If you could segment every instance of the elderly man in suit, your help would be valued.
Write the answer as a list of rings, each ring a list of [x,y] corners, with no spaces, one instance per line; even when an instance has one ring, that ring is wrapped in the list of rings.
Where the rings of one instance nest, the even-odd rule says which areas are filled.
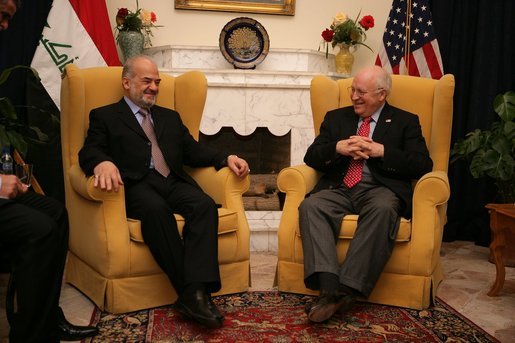
[[[299,207],[300,225],[304,256],[304,281],[307,288],[320,291],[320,295],[314,302],[307,304],[305,309],[309,319],[314,322],[322,322],[332,317],[336,311],[349,309],[357,297],[367,297],[371,292],[391,254],[400,223],[400,216],[411,217],[412,191],[411,180],[418,178],[433,168],[417,116],[389,105],[385,100],[391,89],[391,77],[380,66],[366,67],[355,76],[349,91],[353,106],[332,110],[327,113],[321,126],[320,133],[308,149],[304,159],[306,164],[325,173],[313,190]],[[339,264],[336,251],[336,243],[343,217],[348,214],[359,214],[358,225],[343,263]]]
[[[213,166],[218,169],[227,165],[238,177],[245,177],[250,171],[247,162],[239,157],[211,149],[194,140],[176,111],[155,105],[159,89],[160,78],[157,66],[148,56],[137,56],[127,60],[123,68],[121,84],[124,90],[124,96],[119,102],[92,110],[90,114],[90,125],[84,145],[79,154],[79,162],[86,174],[95,176],[95,186],[108,191],[117,190],[120,185],[125,184],[126,208],[128,216],[141,220],[142,232],[144,239],[156,261],[167,275],[179,296],[175,306],[181,313],[196,320],[207,327],[216,328],[222,325],[223,317],[211,299],[210,294],[221,289],[218,260],[218,245],[217,234],[218,224],[217,205],[182,168],[186,165],[193,167]],[[186,221],[181,239],[173,213],[180,213]]]

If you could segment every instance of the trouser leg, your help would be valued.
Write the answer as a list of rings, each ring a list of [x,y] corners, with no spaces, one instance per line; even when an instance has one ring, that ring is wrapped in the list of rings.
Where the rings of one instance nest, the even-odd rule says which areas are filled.
[[[326,272],[339,275],[339,266],[336,248],[337,238],[340,230],[342,218],[348,213],[353,212],[348,194],[339,189],[337,190],[323,190],[312,195],[304,200],[299,207],[299,220],[304,259],[304,278],[306,287],[311,289],[318,290],[320,285],[318,280],[317,273]]]
[[[377,281],[392,253],[400,222],[399,210],[400,206],[400,201],[392,191],[373,182],[369,183],[362,181],[362,185],[353,195],[353,202],[359,217],[356,231],[353,238],[350,242],[348,250],[339,272],[341,283],[358,291],[366,298],[371,293]]]
[[[136,185],[131,185],[126,192],[128,216],[141,220],[143,237],[157,262],[170,279],[177,292],[181,293],[186,285],[191,283],[200,282],[205,284],[209,292],[214,292],[220,289],[220,280],[218,266],[218,243],[217,239],[218,223],[217,204],[197,187],[176,179],[172,175],[166,180],[152,171],[146,179]],[[178,213],[186,219],[182,239],[179,233],[173,213]]]
[[[16,300],[17,307],[10,333],[10,342],[53,342],[58,341],[56,334],[57,322],[57,309],[59,300],[64,264],[67,248],[68,229],[66,212],[63,206],[53,199],[30,192],[19,198],[15,201],[1,207],[0,224],[0,238],[4,247],[8,249],[12,266],[12,271],[15,282]]]

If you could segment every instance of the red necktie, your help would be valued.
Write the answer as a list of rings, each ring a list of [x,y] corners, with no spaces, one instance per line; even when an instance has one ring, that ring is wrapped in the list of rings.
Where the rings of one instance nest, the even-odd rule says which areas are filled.
[[[151,143],[151,152],[152,158],[154,165],[155,170],[165,177],[169,176],[170,170],[165,160],[161,150],[158,145],[153,125],[149,117],[150,117],[149,113],[147,109],[142,108],[138,111],[143,117],[141,124],[144,131]]]
[[[354,187],[357,183],[361,182],[364,159],[354,160],[353,158],[350,163],[346,174],[343,180],[344,185],[350,188]],[[358,130],[358,136],[368,137],[370,132],[370,125],[371,117],[366,117],[363,121]]]

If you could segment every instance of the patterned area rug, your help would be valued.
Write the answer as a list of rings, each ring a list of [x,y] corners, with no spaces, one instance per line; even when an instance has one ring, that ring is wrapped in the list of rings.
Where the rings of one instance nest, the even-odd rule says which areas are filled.
[[[216,297],[214,300],[226,317],[223,328],[217,329],[207,329],[190,320],[184,318],[170,306],[118,315],[114,315],[95,310],[91,323],[100,327],[100,334],[91,340],[84,341],[89,343],[106,342],[245,342],[422,342],[498,342],[496,339],[458,313],[448,305],[438,299],[434,307],[422,311],[365,303],[358,303],[348,312],[336,315],[330,320],[324,323],[316,324],[310,323],[304,313],[304,304],[314,297],[270,291],[266,292],[253,292]]]

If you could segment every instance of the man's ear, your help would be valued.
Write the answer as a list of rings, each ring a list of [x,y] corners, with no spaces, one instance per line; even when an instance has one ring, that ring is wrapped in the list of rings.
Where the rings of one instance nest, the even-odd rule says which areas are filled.
[[[379,91],[381,92],[380,97],[381,101],[385,101],[387,97],[387,91],[383,89],[384,90]]]
[[[123,79],[122,77],[122,85],[124,89],[125,90],[129,90],[130,86],[130,84],[129,86],[130,81],[129,79],[124,77]]]

